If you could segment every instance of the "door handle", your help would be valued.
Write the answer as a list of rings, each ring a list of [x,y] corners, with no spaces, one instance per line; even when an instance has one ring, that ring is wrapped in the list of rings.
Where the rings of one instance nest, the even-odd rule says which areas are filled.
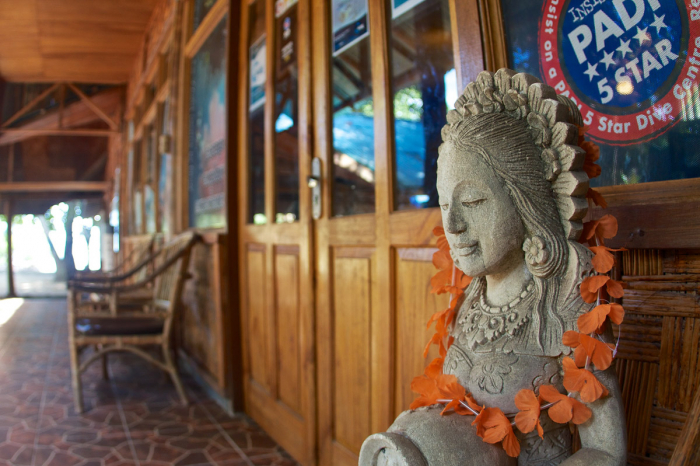
[[[320,219],[322,214],[321,179],[322,175],[321,166],[321,159],[317,157],[313,157],[311,164],[311,175],[307,177],[307,185],[312,191],[312,217],[316,220]]]

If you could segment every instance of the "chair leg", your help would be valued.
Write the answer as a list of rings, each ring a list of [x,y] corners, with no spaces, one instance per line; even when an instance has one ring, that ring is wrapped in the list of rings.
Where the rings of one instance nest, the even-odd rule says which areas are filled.
[[[70,349],[70,357],[73,394],[74,396],[74,403],[76,412],[80,414],[83,413],[83,403],[81,387],[80,368],[78,350],[77,346],[72,341],[69,343]]]
[[[106,353],[102,355],[102,375],[104,380],[109,380],[109,379],[107,355]]]
[[[189,402],[186,395],[178,373],[177,368],[174,363],[168,347],[164,346],[162,348],[163,356],[165,364],[168,368],[169,374],[177,391],[183,405],[187,405]]]

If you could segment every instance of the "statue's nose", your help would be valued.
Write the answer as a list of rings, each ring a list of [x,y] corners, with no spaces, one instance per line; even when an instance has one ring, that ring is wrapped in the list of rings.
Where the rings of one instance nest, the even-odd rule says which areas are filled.
[[[459,234],[465,232],[467,229],[467,223],[463,216],[459,214],[456,209],[450,208],[448,213],[447,220],[447,224],[445,228],[448,233],[455,234]]]

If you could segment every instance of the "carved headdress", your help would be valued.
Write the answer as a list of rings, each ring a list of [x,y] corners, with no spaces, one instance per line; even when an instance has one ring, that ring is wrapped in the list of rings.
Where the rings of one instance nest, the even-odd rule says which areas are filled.
[[[565,235],[569,240],[578,240],[582,230],[582,221],[587,211],[586,193],[588,189],[588,178],[583,169],[586,152],[578,146],[578,127],[583,126],[582,118],[575,104],[565,96],[558,96],[553,88],[540,82],[533,75],[502,69],[494,73],[484,71],[479,74],[476,81],[469,84],[455,104],[455,110],[450,111],[447,116],[448,123],[442,130],[443,141],[447,141],[454,126],[471,116],[498,113],[526,123],[532,140],[539,149],[543,165],[543,175],[550,182]]]

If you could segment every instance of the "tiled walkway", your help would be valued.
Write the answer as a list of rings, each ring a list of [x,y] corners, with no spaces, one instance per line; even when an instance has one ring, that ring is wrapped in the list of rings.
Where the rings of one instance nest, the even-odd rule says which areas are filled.
[[[70,379],[65,300],[31,300],[23,303],[9,320],[0,327],[0,465],[45,466],[106,466],[273,465],[296,465],[255,423],[245,416],[230,417],[189,380],[185,378],[191,404],[187,408],[178,403],[174,388],[164,373],[131,355],[110,354],[109,380],[103,380],[99,362],[95,363],[83,376],[86,413],[78,416],[74,411]]]

